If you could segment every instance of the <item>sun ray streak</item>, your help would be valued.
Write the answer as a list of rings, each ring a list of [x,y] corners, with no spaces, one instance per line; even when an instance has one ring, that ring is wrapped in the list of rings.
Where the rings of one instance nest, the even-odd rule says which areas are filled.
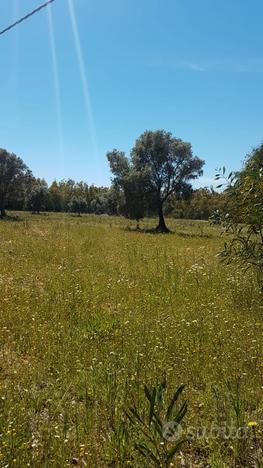
[[[48,21],[49,29],[49,33],[51,49],[52,60],[54,80],[56,107],[57,126],[58,134],[58,138],[60,157],[63,168],[64,171],[65,167],[65,155],[64,144],[63,129],[62,118],[61,97],[61,93],[59,77],[57,56],[54,29],[52,13],[50,5],[48,5],[47,10]]]
[[[68,0],[68,6],[71,20],[74,39],[77,56],[79,67],[80,74],[84,96],[87,113],[90,133],[92,142],[93,150],[96,158],[98,158],[99,151],[98,150],[98,146],[95,127],[90,95],[88,80],[84,62],[82,49],[80,40],[79,33],[75,11],[72,0]]]
[[[18,82],[18,75],[17,68],[18,70],[18,65],[19,49],[18,51],[19,44],[18,35],[18,31],[14,31],[12,46],[12,58],[11,77],[12,83],[14,87],[16,87]],[[13,20],[18,16],[18,5],[17,0],[13,0],[12,8],[12,12]]]

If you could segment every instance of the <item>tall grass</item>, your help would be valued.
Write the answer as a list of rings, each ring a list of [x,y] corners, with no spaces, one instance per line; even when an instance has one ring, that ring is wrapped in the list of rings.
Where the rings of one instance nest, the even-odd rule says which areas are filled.
[[[80,218],[57,214],[44,216],[21,215],[19,222],[0,222],[1,247],[0,272],[1,311],[0,318],[0,466],[78,466],[99,467],[152,466],[134,448],[134,433],[125,413],[134,404],[143,410],[145,403],[143,384],[152,387],[165,376],[171,397],[180,384],[186,384],[185,397],[188,402],[188,411],[185,417],[185,429],[192,427],[195,434],[181,449],[180,455],[173,460],[171,466],[255,466],[261,444],[261,433],[263,373],[262,347],[263,343],[263,301],[253,277],[220,264],[216,255],[223,241],[217,228],[201,222],[171,221],[172,235],[157,235],[129,230],[129,222],[118,218],[87,216]],[[258,422],[257,429],[249,430],[242,441],[232,435],[228,438],[218,435],[212,438],[210,431],[202,437],[195,436],[203,427],[246,427],[250,421]],[[144,227],[151,228],[152,222],[147,220]]]

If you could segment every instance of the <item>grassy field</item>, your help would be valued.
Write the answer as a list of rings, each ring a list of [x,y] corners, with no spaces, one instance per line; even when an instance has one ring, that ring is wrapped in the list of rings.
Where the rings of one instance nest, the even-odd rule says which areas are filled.
[[[253,277],[233,268],[221,265],[216,255],[223,243],[219,229],[204,222],[174,221],[168,223],[174,233],[169,235],[158,235],[128,230],[129,222],[119,218],[84,216],[80,218],[68,215],[41,215],[20,214],[20,221],[0,221],[1,250],[0,273],[1,313],[0,320],[0,466],[64,467],[74,465],[92,467],[150,467],[152,462],[143,459],[133,446],[140,436],[124,414],[133,403],[143,412],[147,408],[142,384],[152,386],[167,376],[167,397],[182,383],[186,384],[184,396],[188,403],[188,410],[182,424],[186,433],[190,427],[196,435],[184,444],[170,466],[201,467],[260,467],[259,450],[262,440],[260,422],[263,410],[263,319],[263,300]],[[237,437],[235,431],[253,421],[259,424],[247,430],[245,437]],[[233,428],[228,438],[212,431],[219,427]],[[196,434],[203,428],[208,431],[202,436]]]

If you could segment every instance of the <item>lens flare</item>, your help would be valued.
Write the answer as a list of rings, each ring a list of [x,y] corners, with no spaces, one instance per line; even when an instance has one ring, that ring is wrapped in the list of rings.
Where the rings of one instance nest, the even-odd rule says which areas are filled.
[[[77,56],[79,67],[80,74],[83,90],[88,119],[90,135],[91,137],[92,145],[95,157],[98,158],[98,153],[99,155],[96,133],[95,128],[92,108],[90,96],[88,80],[85,67],[79,33],[76,17],[74,6],[72,0],[68,0],[68,5],[70,17],[71,18],[72,28]]]
[[[55,39],[54,30],[53,20],[51,7],[52,6],[48,5],[47,10],[48,21],[50,42],[52,59],[53,71],[54,80],[55,96],[56,110],[57,122],[58,138],[60,158],[64,173],[65,165],[64,139],[63,136],[62,113],[61,102],[61,93],[59,77],[57,56]]]

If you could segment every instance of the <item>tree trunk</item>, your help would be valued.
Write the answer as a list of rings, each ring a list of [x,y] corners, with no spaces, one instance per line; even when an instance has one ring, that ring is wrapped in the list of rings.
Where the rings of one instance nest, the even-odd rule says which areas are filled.
[[[156,231],[162,233],[166,233],[170,232],[165,223],[165,221],[163,213],[163,203],[160,202],[158,208],[159,223],[157,227],[156,226]]]
[[[5,205],[4,200],[3,196],[0,202],[0,215],[2,218],[6,216]]]

